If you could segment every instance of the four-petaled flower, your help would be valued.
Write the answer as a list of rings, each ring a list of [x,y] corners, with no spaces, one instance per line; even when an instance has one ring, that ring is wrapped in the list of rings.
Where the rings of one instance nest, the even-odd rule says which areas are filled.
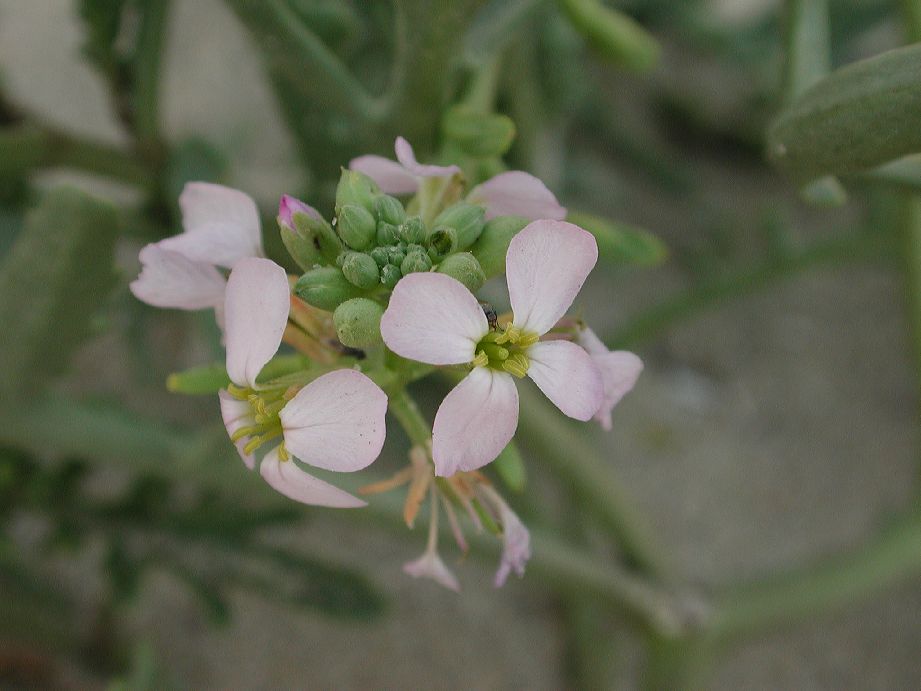
[[[364,502],[344,491],[307,473],[296,464],[291,455],[309,465],[331,471],[350,472],[364,469],[378,457],[384,441],[387,398],[383,391],[364,374],[348,368],[325,373],[294,393],[287,387],[271,388],[258,382],[257,377],[279,348],[288,319],[290,299],[288,277],[283,269],[267,259],[247,258],[239,261],[228,278],[225,299],[226,368],[232,385],[220,392],[221,411],[227,429],[247,467],[255,467],[254,450],[266,442],[280,441],[262,459],[259,470],[266,482],[282,494],[303,503],[342,508],[364,506]]]
[[[604,392],[601,373],[588,352],[567,340],[540,340],[567,311],[597,260],[597,244],[591,234],[569,223],[545,220],[531,223],[512,239],[506,258],[506,269],[513,320],[502,330],[492,330],[479,302],[467,288],[453,278],[437,273],[417,273],[404,277],[396,286],[381,321],[381,334],[388,348],[406,358],[434,365],[472,365],[472,371],[445,397],[435,417],[432,438],[435,470],[441,476],[477,469],[493,461],[512,438],[517,428],[519,399],[513,377],[529,376],[549,399],[566,415],[586,422],[601,408]]]
[[[139,300],[157,307],[194,310],[215,308],[218,323],[222,323],[226,279],[218,268],[231,269],[243,258],[263,256],[260,219],[257,208],[252,198],[240,191],[212,183],[192,182],[185,185],[179,199],[184,233],[144,246],[139,255],[143,270],[129,288]]]
[[[472,189],[467,196],[467,201],[485,206],[487,220],[499,216],[519,216],[532,220],[546,219],[561,220],[566,217],[566,209],[561,206],[551,191],[537,178],[523,171],[508,171],[499,174]],[[351,160],[349,167],[372,178],[384,193],[398,195],[415,193],[422,179],[434,177],[449,177],[461,171],[457,166],[422,165],[417,162],[411,145],[402,137],[397,137],[395,144],[396,162],[376,155],[366,155]]]

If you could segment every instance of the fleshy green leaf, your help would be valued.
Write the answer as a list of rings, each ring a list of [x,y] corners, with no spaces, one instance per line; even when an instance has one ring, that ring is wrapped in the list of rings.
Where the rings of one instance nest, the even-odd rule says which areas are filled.
[[[502,480],[511,491],[520,492],[524,490],[526,483],[526,471],[519,449],[513,440],[503,450],[495,460],[492,465]]]
[[[598,242],[599,254],[602,258],[612,263],[631,264],[642,266],[655,266],[663,263],[669,254],[663,242],[650,232],[633,226],[588,214],[576,212],[568,214],[567,220],[583,228],[593,234]]]
[[[230,381],[224,363],[212,363],[212,364],[195,367],[169,375],[166,384],[167,389],[171,392],[189,395],[213,395],[228,385]]]
[[[921,110],[921,45],[917,44],[887,52],[869,59],[854,63],[836,71],[810,88],[779,114],[768,131],[768,153],[773,162],[799,180],[806,181],[832,174],[855,172],[878,165],[904,155],[921,151],[921,130],[918,126],[918,115]]]
[[[658,59],[660,50],[658,42],[631,17],[605,6],[598,0],[558,0],[561,8],[576,30],[583,35],[588,42],[601,57],[614,63],[633,70],[644,71],[652,68]]]
[[[113,250],[118,228],[114,208],[77,190],[62,188],[48,193],[37,208],[28,214],[24,228],[0,266],[0,322],[7,325],[0,347],[0,401],[12,403],[34,392],[51,378],[64,370],[72,352],[91,331],[91,320],[114,286]]]

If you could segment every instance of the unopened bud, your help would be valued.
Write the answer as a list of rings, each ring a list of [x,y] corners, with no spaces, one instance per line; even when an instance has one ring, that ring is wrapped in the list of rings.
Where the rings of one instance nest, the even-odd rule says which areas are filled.
[[[456,143],[465,154],[480,158],[498,157],[506,153],[515,135],[515,126],[511,119],[501,114],[480,112],[463,106],[456,106],[447,111],[442,121],[442,130],[447,139]]]
[[[367,248],[374,241],[376,234],[376,222],[372,214],[364,207],[352,204],[341,206],[338,215],[337,227],[340,236],[345,243],[353,249],[360,250]]]
[[[399,239],[404,242],[409,243],[420,243],[425,239],[426,233],[425,225],[420,217],[414,216],[406,220],[399,228]]]
[[[341,303],[334,311],[333,319],[338,338],[343,345],[354,348],[363,348],[375,345],[381,341],[380,324],[383,309],[381,305],[367,298],[354,298]]]
[[[319,214],[311,207],[291,197],[284,195],[279,206],[279,214],[277,218],[281,239],[288,252],[302,270],[308,270],[317,262],[319,255],[319,248],[314,236],[306,222],[310,219],[320,219]],[[295,223],[294,217],[303,216],[299,223]]]
[[[400,201],[396,198],[388,195],[383,195],[375,199],[374,206],[374,211],[378,221],[382,221],[397,226],[403,223],[406,218],[406,213],[404,208]]]
[[[481,206],[464,202],[460,202],[442,211],[435,219],[433,223],[433,227],[444,226],[453,228],[457,235],[457,250],[467,249],[477,240],[482,231],[485,221],[485,210]]]
[[[507,251],[512,238],[530,222],[526,218],[514,216],[499,216],[486,223],[478,240],[469,250],[479,262],[487,279],[504,272]]]
[[[451,276],[463,284],[472,292],[476,292],[485,283],[486,277],[479,263],[470,252],[455,253],[448,257],[437,266],[437,272]]]
[[[389,260],[389,253],[386,247],[374,247],[369,254],[380,269],[387,264]]]
[[[427,242],[429,253],[433,261],[439,261],[456,250],[457,246],[457,232],[452,228],[443,226],[441,227],[436,227],[429,236]]]
[[[364,289],[369,289],[375,287],[378,283],[380,278],[378,265],[372,257],[368,254],[357,252],[346,253],[341,266],[342,273],[349,282],[358,287]]]
[[[392,264],[387,264],[380,270],[380,280],[383,285],[392,290],[403,276],[399,267]]]
[[[294,289],[295,294],[309,304],[320,309],[331,311],[344,301],[359,295],[360,290],[348,281],[338,268],[330,267],[317,267],[305,273],[296,283]]]
[[[388,246],[398,243],[399,227],[386,221],[378,221],[376,236],[377,246]]]
[[[315,217],[301,213],[296,213],[291,217],[298,235],[312,238],[315,247],[327,262],[333,263],[344,248],[343,244],[329,223],[320,217]]]
[[[388,254],[388,263],[399,266],[406,257],[406,251],[398,246],[394,246],[387,248]]]
[[[402,275],[405,276],[411,273],[428,271],[432,265],[432,261],[426,252],[420,248],[409,251],[400,266]]]
[[[360,206],[369,212],[374,210],[375,199],[382,193],[378,187],[371,178],[357,171],[343,169],[337,188],[335,204],[337,216],[344,206],[352,204]]]

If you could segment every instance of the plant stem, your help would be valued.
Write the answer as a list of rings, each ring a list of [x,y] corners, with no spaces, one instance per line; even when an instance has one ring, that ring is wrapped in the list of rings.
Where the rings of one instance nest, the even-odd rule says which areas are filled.
[[[159,94],[160,72],[164,33],[169,16],[170,0],[147,0],[143,5],[143,11],[141,16],[134,67],[134,125],[139,144],[144,151],[154,151],[160,142],[159,121]]]
[[[388,401],[389,410],[397,419],[413,444],[425,447],[431,438],[431,428],[419,409],[417,404],[404,388],[400,388],[390,393]]]
[[[666,569],[659,550],[654,545],[647,528],[630,503],[627,492],[584,436],[571,428],[555,409],[533,396],[523,397],[519,424],[528,442],[532,444],[537,456],[563,482],[568,484],[577,504],[593,515],[615,538],[630,563],[639,571],[656,576],[664,576]]]
[[[792,276],[806,269],[825,264],[836,264],[852,262],[865,256],[867,251],[879,245],[879,237],[869,232],[856,232],[777,258],[773,257],[746,268],[718,278],[706,280],[675,297],[664,301],[642,312],[628,321],[603,339],[614,348],[625,348],[650,339],[675,324],[707,310],[725,300],[734,299],[751,294],[778,280]]]

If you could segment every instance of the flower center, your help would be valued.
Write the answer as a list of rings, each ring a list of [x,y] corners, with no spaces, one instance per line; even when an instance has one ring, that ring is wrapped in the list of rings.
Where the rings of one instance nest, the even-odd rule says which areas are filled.
[[[474,367],[481,366],[508,373],[518,378],[526,376],[530,363],[527,352],[531,346],[539,340],[539,335],[531,332],[526,332],[511,324],[506,324],[503,328],[490,331],[480,340],[475,349],[476,357],[471,363]]]
[[[244,453],[250,454],[268,442],[283,435],[283,428],[279,414],[291,397],[288,388],[281,388],[265,390],[255,390],[248,387],[239,387],[231,383],[226,389],[235,399],[248,403],[251,411],[250,424],[241,427],[230,437],[234,443],[242,439],[248,438],[243,448]],[[289,456],[282,441],[279,450],[280,460],[288,460]]]

